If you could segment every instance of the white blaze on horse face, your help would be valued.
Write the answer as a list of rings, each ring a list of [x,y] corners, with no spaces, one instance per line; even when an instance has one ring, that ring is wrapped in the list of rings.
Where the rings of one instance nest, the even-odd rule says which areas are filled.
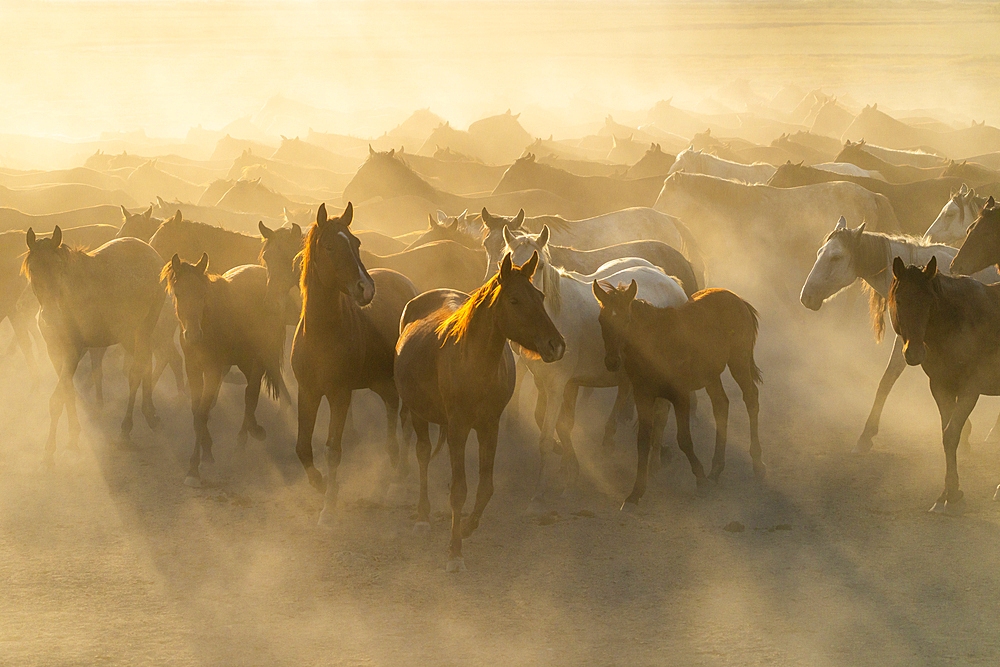
[[[853,264],[849,250],[845,247],[841,240],[833,238],[821,247],[817,254],[817,258],[803,286],[799,300],[807,307],[814,310],[818,310],[823,302],[838,292],[854,283],[858,276]]]
[[[925,233],[924,238],[930,242],[950,244],[962,241],[966,235],[969,224],[975,220],[975,215],[969,216],[965,215],[965,203],[952,197],[944,206],[938,216]]]

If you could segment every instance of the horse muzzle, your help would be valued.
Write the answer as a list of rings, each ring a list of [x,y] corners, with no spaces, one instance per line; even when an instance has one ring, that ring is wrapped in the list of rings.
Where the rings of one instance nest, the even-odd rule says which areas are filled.
[[[562,359],[565,353],[566,347],[564,340],[560,337],[559,339],[551,339],[538,346],[538,353],[546,364],[558,361]]]
[[[808,294],[803,290],[800,296],[800,300],[801,304],[810,310],[815,311],[820,310],[824,300],[812,294]]]
[[[926,360],[926,347],[923,343],[919,344],[912,344],[908,341],[904,344],[903,353],[904,359],[908,365],[915,366],[921,365]]]
[[[350,289],[350,295],[359,306],[363,307],[369,305],[373,299],[375,294],[375,284],[370,278],[367,280],[358,280]]]

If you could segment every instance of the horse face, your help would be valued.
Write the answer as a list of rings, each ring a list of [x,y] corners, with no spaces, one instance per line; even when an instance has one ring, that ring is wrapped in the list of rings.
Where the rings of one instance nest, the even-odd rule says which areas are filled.
[[[521,230],[524,219],[524,213],[523,209],[513,218],[492,215],[484,208],[482,212],[482,217],[485,230],[485,235],[482,242],[483,247],[487,253],[487,268],[486,281],[495,275],[502,257],[505,242],[503,231],[505,227],[512,231]]]
[[[547,225],[539,235],[533,235],[510,231],[505,227],[502,234],[504,242],[502,254],[510,254],[512,263],[519,265],[523,265],[530,261],[533,255],[539,255],[539,263],[542,263],[543,252],[549,236]],[[533,280],[534,285],[539,285],[538,281]],[[537,271],[535,275],[541,275]]]
[[[968,228],[965,240],[952,262],[950,268],[953,273],[959,275],[971,275],[980,271],[995,263],[1000,255],[1000,208],[986,207],[974,223]]]
[[[168,265],[167,286],[174,298],[174,311],[181,326],[181,337],[185,343],[192,345],[198,343],[204,335],[202,324],[205,314],[205,306],[208,301],[208,254],[203,254],[197,265],[184,262],[175,254]]]
[[[33,231],[29,228],[26,238],[29,250],[24,262],[32,290],[38,300],[39,304],[44,308],[58,300],[62,293],[62,277],[68,258],[68,249],[61,245],[62,236],[61,231],[57,225],[52,238],[37,239]]]
[[[969,222],[974,220],[973,216],[966,217],[966,212],[963,198],[959,195],[955,195],[947,202],[939,213],[937,217],[924,234],[924,239],[934,243],[940,243],[949,244],[961,241],[969,230]]]
[[[935,288],[936,266],[936,259],[932,257],[926,268],[914,267],[905,267],[901,259],[897,257],[894,261],[893,268],[894,279],[890,288],[889,309],[894,330],[904,342],[903,355],[908,365],[921,365],[926,358],[926,347],[924,341],[929,319],[936,300]]]
[[[501,285],[497,298],[500,326],[505,336],[527,350],[536,354],[547,363],[558,361],[565,354],[565,342],[543,306],[544,295],[530,281],[537,266],[538,257],[536,252],[523,266],[514,266],[508,253],[501,264],[499,280]]]
[[[605,347],[605,364],[607,369],[612,372],[617,372],[621,367],[621,354],[625,339],[631,320],[631,314],[630,307],[637,291],[637,287],[634,279],[628,287],[613,288],[606,290],[602,288],[598,281],[594,279],[593,286],[594,294],[600,304],[601,308],[598,320],[600,326]]]
[[[297,284],[299,269],[296,259],[302,248],[303,235],[300,226],[293,223],[291,227],[278,229],[273,231],[269,230],[261,223],[261,230],[265,240],[261,254],[261,258],[268,272],[268,285],[267,289],[269,298],[275,299],[279,307],[283,309],[287,301],[289,291]],[[263,234],[266,229],[267,234]]]
[[[843,289],[853,284],[858,277],[847,240],[842,234],[835,234],[817,251],[817,258],[801,290],[800,301],[805,307],[815,311],[820,309],[824,301]]]
[[[347,208],[340,218],[327,219],[325,205],[321,205],[317,220],[319,235],[316,241],[315,255],[316,267],[321,284],[334,288],[349,296],[361,307],[368,305],[375,296],[375,284],[360,258],[360,240],[351,233],[349,226],[353,216],[353,206],[349,203]]]

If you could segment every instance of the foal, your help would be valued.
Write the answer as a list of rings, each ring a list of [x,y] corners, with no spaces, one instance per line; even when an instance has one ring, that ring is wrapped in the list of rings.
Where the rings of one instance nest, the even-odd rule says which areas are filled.
[[[760,479],[765,473],[758,436],[758,386],[762,377],[753,355],[758,329],[758,313],[751,305],[732,292],[722,289],[709,289],[698,292],[681,306],[660,308],[635,298],[638,287],[634,280],[628,287],[603,289],[596,279],[593,283],[594,294],[601,306],[599,321],[605,345],[607,369],[615,371],[624,363],[625,371],[632,383],[639,420],[637,474],[633,490],[622,505],[637,504],[645,491],[649,450],[653,427],[655,398],[665,398],[673,404],[676,416],[678,445],[689,461],[700,490],[707,482],[703,468],[693,449],[690,427],[691,393],[704,387],[710,398],[716,422],[716,444],[709,479],[717,481],[724,468],[729,402],[720,377],[727,366],[742,391],[750,426],[750,451],[755,475]]]
[[[267,433],[258,423],[255,416],[262,380],[273,398],[277,399],[282,384],[281,369],[285,327],[281,302],[268,298],[269,269],[256,265],[236,267],[221,276],[207,273],[209,259],[206,253],[196,265],[182,262],[176,253],[162,271],[162,278],[174,299],[176,315],[181,327],[181,342],[191,395],[195,435],[195,444],[185,484],[192,487],[201,486],[200,461],[212,462],[212,438],[208,427],[209,413],[217,400],[223,377],[234,364],[246,377],[244,420],[237,437],[238,444],[245,445],[248,435],[262,441]]]
[[[409,409],[417,435],[420,486],[416,530],[429,530],[428,468],[431,452],[427,423],[437,423],[446,429],[452,474],[450,501],[452,513],[449,572],[463,571],[462,538],[470,535],[478,526],[482,514],[493,493],[493,471],[500,417],[513,393],[515,378],[514,358],[507,340],[520,344],[523,354],[531,354],[547,362],[559,361],[566,349],[565,343],[543,306],[544,295],[530,282],[539,260],[537,252],[522,267],[513,266],[510,253],[503,258],[498,274],[470,295],[447,289],[426,292],[406,305],[400,323],[401,331],[396,349],[396,385],[405,407]],[[479,442],[479,481],[474,509],[463,527],[461,523],[462,508],[466,499],[465,448],[468,435],[475,428]]]
[[[968,277],[953,277],[938,273],[936,257],[932,257],[925,268],[907,266],[898,256],[893,263],[893,278],[888,298],[893,327],[903,341],[903,355],[908,365],[920,365],[929,379],[930,389],[940,412],[942,427],[942,439],[946,460],[945,488],[930,511],[937,513],[958,513],[963,509],[963,493],[959,488],[956,451],[964,425],[981,395],[1000,396],[1000,284],[986,285]],[[999,486],[995,499],[1000,499]]]

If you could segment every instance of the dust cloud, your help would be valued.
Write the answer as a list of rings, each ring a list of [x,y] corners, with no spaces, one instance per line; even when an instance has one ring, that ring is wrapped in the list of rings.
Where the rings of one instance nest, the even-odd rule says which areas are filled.
[[[467,574],[446,574],[449,472],[446,455],[431,462],[432,532],[413,534],[418,484],[411,444],[409,476],[399,481],[384,459],[382,404],[368,392],[356,392],[340,469],[342,516],[332,531],[315,526],[323,498],[309,487],[295,453],[295,407],[263,399],[257,413],[268,439],[236,445],[243,404],[241,379],[225,384],[211,420],[217,461],[201,490],[182,486],[193,441],[190,401],[166,377],[155,390],[163,426],[153,433],[138,418],[132,449],[114,445],[128,386],[119,350],[105,358],[105,407],[96,405],[86,357],[76,378],[83,433],[79,458],[63,455],[65,420],[55,469],[41,467],[54,374],[40,337],[35,343],[41,378],[36,384],[20,351],[0,359],[0,665],[718,665],[997,664],[1000,569],[1000,514],[992,502],[1000,455],[983,442],[1000,404],[984,396],[973,415],[972,448],[958,453],[968,508],[963,518],[928,516],[944,472],[938,415],[922,371],[908,367],[888,400],[874,451],[852,456],[892,344],[873,341],[865,296],[855,284],[814,314],[797,303],[802,275],[783,255],[718,256],[724,246],[706,246],[707,283],[744,295],[762,313],[756,359],[763,372],[760,425],[768,478],[755,482],[748,453],[748,421],[736,383],[724,376],[730,400],[729,456],[721,484],[702,499],[668,425],[666,459],[634,513],[618,511],[635,475],[635,424],[622,425],[611,452],[599,444],[614,392],[599,389],[581,399],[574,433],[580,480],[539,514],[528,512],[539,460],[531,378],[501,426],[495,493],[477,532],[466,541]],[[310,131],[377,139],[425,107],[458,129],[510,108],[533,138],[575,139],[598,132],[607,118],[637,128],[658,100],[705,115],[764,110],[781,89],[822,90],[856,111],[875,102],[898,117],[929,118],[948,126],[1000,125],[993,75],[999,51],[996,7],[980,2],[312,2],[12,1],[0,4],[0,166],[9,171],[77,167],[94,152],[181,156],[207,163],[223,133],[271,146]],[[711,406],[702,392],[694,426],[695,451],[707,462],[715,440]],[[328,411],[323,406],[313,443],[323,471]],[[475,437],[468,445],[470,493],[478,474]],[[12,339],[4,323],[0,345]]]

